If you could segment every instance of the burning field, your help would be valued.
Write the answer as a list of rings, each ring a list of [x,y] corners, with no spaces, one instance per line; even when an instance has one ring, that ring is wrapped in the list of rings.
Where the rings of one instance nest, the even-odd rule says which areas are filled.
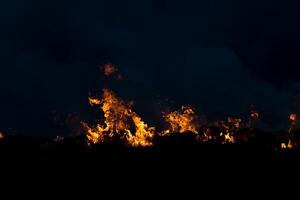
[[[258,130],[255,126],[256,122],[260,120],[260,115],[257,111],[253,110],[249,113],[246,119],[231,117],[221,121],[211,122],[203,122],[192,106],[188,105],[179,107],[178,110],[161,112],[161,119],[165,125],[163,129],[146,123],[139,114],[135,112],[133,101],[125,101],[109,88],[103,88],[101,94],[92,94],[88,97],[88,101],[91,107],[95,108],[103,117],[92,122],[88,122],[83,120],[78,124],[80,127],[80,136],[69,137],[57,136],[52,140],[11,135],[0,132],[0,151],[21,154],[30,152],[30,154],[47,155],[71,155],[75,157],[90,158],[123,159],[159,159],[163,160],[174,159],[186,159],[190,158],[195,159],[213,159],[220,158],[244,159],[281,160],[290,159],[299,160],[299,155],[300,135],[299,130],[297,130],[298,116],[294,113],[287,117],[290,122],[290,127],[285,131],[270,132]],[[112,64],[106,64],[101,69],[104,75],[117,81],[122,81],[123,77],[116,66]]]

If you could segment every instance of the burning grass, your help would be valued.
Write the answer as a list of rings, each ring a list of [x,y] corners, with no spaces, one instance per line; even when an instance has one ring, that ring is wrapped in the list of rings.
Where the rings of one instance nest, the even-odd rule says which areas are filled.
[[[108,89],[104,89],[103,92],[102,99],[89,98],[90,104],[93,105],[98,105],[104,114],[105,121],[105,125],[97,124],[95,128],[91,128],[85,123],[82,124],[87,129],[87,136],[90,142],[94,143],[100,143],[105,142],[114,138],[118,138],[125,141],[128,144],[132,146],[149,146],[153,145],[152,142],[155,132],[155,127],[150,127],[143,121],[139,115],[132,110],[133,102],[126,102],[119,98],[117,96],[115,93]]]
[[[181,109],[166,113],[162,111],[162,118],[169,127],[165,130],[160,130],[156,127],[150,126],[142,120],[141,116],[134,112],[133,107],[134,105],[132,101],[127,102],[120,98],[111,90],[105,87],[101,98],[89,97],[89,102],[91,106],[97,106],[104,115],[104,124],[98,122],[94,125],[90,125],[85,122],[81,123],[85,130],[89,145],[100,144],[118,140],[131,147],[149,147],[154,146],[156,141],[160,138],[169,137],[175,134],[191,134],[195,143],[208,144],[206,143],[223,144],[239,144],[251,141],[253,136],[254,124],[260,119],[260,115],[257,111],[253,110],[249,113],[248,119],[242,119],[233,117],[229,117],[225,120],[201,125],[199,118],[192,106],[182,106]],[[296,129],[297,121],[297,115],[293,113],[289,117],[291,124],[285,139],[280,141],[275,148],[288,149],[292,149],[297,147],[297,143],[295,140],[294,130]],[[105,76],[111,76],[119,80],[121,76],[117,67],[112,64],[107,64],[102,68]]]
[[[169,112],[162,112],[161,118],[168,127],[162,130],[154,126],[149,126],[142,118],[139,114],[134,111],[134,103],[131,101],[126,101],[122,99],[114,92],[110,89],[104,88],[100,98],[90,96],[88,99],[91,106],[97,107],[103,115],[103,119],[98,119],[93,123],[81,122],[84,131],[84,135],[78,139],[66,138],[61,136],[57,136],[51,141],[38,143],[38,149],[54,149],[59,146],[80,145],[83,149],[87,149],[102,146],[111,146],[132,149],[127,147],[133,147],[137,149],[161,149],[164,145],[167,147],[182,146],[199,146],[208,144],[212,144],[226,146],[257,146],[265,148],[271,151],[280,151],[297,150],[300,144],[300,138],[297,130],[298,116],[294,113],[289,116],[291,124],[288,131],[279,133],[264,133],[255,129],[254,125],[260,118],[260,114],[254,110],[251,111],[247,119],[243,119],[229,116],[226,120],[203,124],[192,106],[183,106],[177,110]],[[119,71],[115,65],[107,64],[102,68],[104,75],[113,77],[119,80],[121,76]],[[15,141],[0,132],[0,144],[8,144],[7,141]]]

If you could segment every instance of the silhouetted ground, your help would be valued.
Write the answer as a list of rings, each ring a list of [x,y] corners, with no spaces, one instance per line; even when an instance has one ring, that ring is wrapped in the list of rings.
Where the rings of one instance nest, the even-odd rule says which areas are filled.
[[[287,136],[287,132],[278,132],[274,133],[252,130],[251,135],[248,135],[246,140],[240,139],[240,142],[235,144],[219,144],[217,142],[198,143],[193,134],[175,134],[171,136],[156,138],[154,147],[144,148],[135,148],[126,146],[122,141],[113,141],[102,144],[88,145],[86,137],[82,136],[70,138],[65,138],[60,141],[48,140],[39,138],[20,136],[6,136],[0,143],[0,147],[1,159],[11,160],[16,161],[25,159],[30,160],[48,162],[88,162],[101,163],[105,165],[114,163],[118,164],[143,163],[159,164],[166,163],[187,163],[192,164],[216,162],[225,164],[229,162],[256,162],[279,161],[296,161],[300,160],[300,150],[297,148],[289,150],[284,150],[280,149],[280,144]],[[243,137],[243,130],[238,134]]]

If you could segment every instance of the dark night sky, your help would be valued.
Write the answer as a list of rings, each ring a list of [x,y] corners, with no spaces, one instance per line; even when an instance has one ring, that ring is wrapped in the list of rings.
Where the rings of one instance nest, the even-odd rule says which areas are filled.
[[[234,0],[189,0],[152,0],[146,1],[136,0],[124,1],[120,0],[94,1],[62,0],[41,1],[37,0],[12,0],[0,3],[1,46],[0,71],[0,130],[12,129],[22,134],[47,135],[53,134],[53,111],[63,114],[77,112],[84,120],[91,117],[87,99],[89,90],[100,89],[106,85],[110,86],[126,99],[136,100],[137,111],[148,121],[159,113],[161,108],[190,104],[195,106],[199,114],[206,114],[211,120],[228,116],[241,116],[246,115],[252,103],[262,114],[264,127],[283,127],[290,112],[295,110],[294,96],[300,92],[300,58],[300,3],[289,3],[277,0],[254,0],[250,1]],[[125,78],[122,82],[106,81],[97,68],[107,62],[111,62],[117,65]],[[170,98],[174,103],[157,104],[164,98]]]

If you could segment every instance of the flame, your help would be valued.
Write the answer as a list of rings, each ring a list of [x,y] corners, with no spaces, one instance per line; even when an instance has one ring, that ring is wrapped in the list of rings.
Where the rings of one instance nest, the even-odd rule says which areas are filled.
[[[291,117],[289,117],[292,122],[295,122],[297,118],[297,115],[294,113],[289,116]]]
[[[197,117],[192,107],[188,106],[182,106],[181,110],[178,110],[170,113],[163,116],[166,121],[167,122],[168,122],[170,126],[170,130],[167,130],[163,132],[163,135],[168,135],[168,134],[177,132],[180,133],[192,132],[196,134],[198,134],[197,127],[195,121],[197,118]]]
[[[83,128],[86,130],[87,134],[88,135],[86,135],[89,141],[94,144],[103,142],[105,141],[104,138],[105,138],[104,135],[105,129],[104,129],[99,125],[98,124],[95,128],[91,128],[87,123],[83,122],[82,121]]]
[[[95,98],[89,97],[89,101],[90,105],[91,105],[94,106],[92,105],[97,105],[101,104],[101,100]]]
[[[4,135],[1,131],[0,134],[0,140],[4,139]]]
[[[227,122],[223,121],[219,121],[217,126],[222,129],[222,132],[220,133],[220,137],[224,138],[223,139],[222,143],[226,144],[227,143],[234,143],[236,142],[235,135],[236,133],[241,127],[242,120],[237,118],[228,117],[227,120]]]
[[[154,127],[148,127],[148,125],[144,123],[139,115],[132,111],[133,102],[128,102],[128,103],[117,97],[115,93],[108,89],[104,89],[103,92],[102,99],[89,98],[90,105],[100,105],[100,109],[104,112],[105,126],[99,124],[94,128],[89,127],[89,125],[85,123],[82,123],[87,132],[87,139],[93,143],[98,143],[106,141],[107,138],[117,137],[121,139],[125,139],[129,145],[134,146],[151,146],[154,135],[155,129]],[[133,134],[132,131],[133,128],[135,131]]]
[[[224,142],[222,143],[235,143],[235,139],[232,133],[230,132],[225,133],[227,134],[223,134],[221,131],[220,137],[221,136],[225,135],[224,136]]]
[[[105,76],[113,76],[115,79],[120,80],[122,79],[122,76],[119,72],[118,68],[114,65],[110,63],[105,64],[102,68],[103,72]]]
[[[291,139],[289,139],[288,144],[284,143],[281,143],[281,148],[284,149],[293,149],[294,148],[294,144],[293,144]]]
[[[82,125],[86,132],[88,141],[93,144],[100,143],[115,139],[123,140],[129,145],[134,147],[143,146],[153,146],[153,141],[155,136],[166,136],[175,133],[184,133],[193,132],[196,142],[209,142],[225,144],[229,144],[249,140],[246,138],[252,136],[243,134],[239,135],[238,136],[239,130],[243,128],[253,130],[254,125],[260,118],[260,114],[253,110],[250,112],[250,116],[242,123],[242,119],[229,117],[224,121],[218,121],[211,124],[206,124],[202,126],[197,115],[191,106],[182,106],[179,110],[168,113],[163,113],[164,120],[169,124],[169,128],[161,132],[157,133],[155,127],[149,127],[138,114],[133,111],[133,103],[125,101],[119,98],[114,92],[109,89],[103,89],[102,98],[89,97],[89,102],[91,106],[98,106],[104,112],[104,123],[98,123],[94,126],[90,127],[88,123],[82,122]],[[289,117],[291,124],[289,131],[288,143],[281,143],[281,149],[296,147],[296,143],[294,142],[293,131],[296,127],[298,119],[296,114],[291,114]],[[122,77],[118,69],[115,65],[108,63],[103,66],[102,70],[106,76],[112,76],[120,81]]]
[[[281,142],[281,148],[284,149],[293,149],[295,147],[295,143],[293,141],[294,135],[293,130],[296,129],[297,121],[297,114],[293,113],[291,115],[290,113],[289,119],[291,122],[291,123],[290,127],[288,131],[289,137],[288,135],[289,139],[287,144],[283,142],[282,144]]]
[[[291,122],[290,129],[289,127],[288,134],[288,143],[282,142],[281,145],[281,149],[292,149],[296,147],[296,143],[294,141],[294,131],[292,131],[296,129],[297,122],[298,118],[297,120],[297,114],[293,113],[291,115],[290,113],[289,119]]]
[[[143,122],[140,117],[135,114],[135,115],[132,116],[132,118],[136,127],[136,132],[134,137],[129,131],[127,139],[130,145],[131,144],[133,146],[151,146],[153,145],[152,141],[155,134],[155,128],[153,127],[148,128],[148,125]]]

